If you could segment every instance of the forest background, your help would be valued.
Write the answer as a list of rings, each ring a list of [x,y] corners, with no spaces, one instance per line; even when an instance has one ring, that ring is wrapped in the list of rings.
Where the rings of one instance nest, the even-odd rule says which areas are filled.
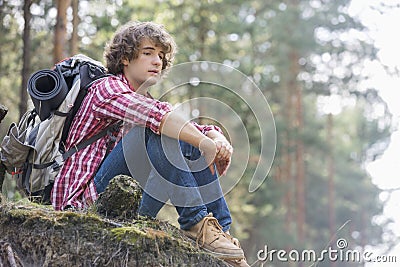
[[[231,171],[225,179],[241,179],[227,195],[234,221],[232,232],[240,239],[250,263],[257,261],[257,254],[267,246],[271,249],[283,249],[287,251],[310,249],[320,251],[329,246],[336,248],[336,241],[342,239],[348,241],[348,248],[364,251],[377,245],[387,252],[399,242],[393,230],[394,221],[383,214],[385,202],[381,190],[373,182],[365,167],[380,157],[388,146],[394,125],[389,109],[378,93],[379,89],[363,85],[370,76],[365,66],[378,62],[390,75],[397,75],[396,70],[384,66],[377,56],[378,51],[365,26],[349,12],[350,1],[317,0],[249,1],[229,0],[187,1],[173,0],[144,1],[100,0],[32,1],[0,0],[0,103],[9,108],[9,113],[0,128],[0,138],[5,135],[10,123],[17,120],[30,106],[26,85],[30,75],[37,70],[51,67],[56,62],[73,54],[82,53],[101,61],[105,44],[119,26],[131,20],[152,21],[164,24],[174,37],[179,49],[175,63],[202,61],[218,62],[237,69],[254,82],[264,95],[274,116],[277,136],[276,152],[272,167],[266,179],[255,192],[248,192],[255,164],[260,156],[261,145],[259,124],[246,103],[223,90],[211,90],[206,86],[186,86],[176,94],[167,94],[164,99],[176,103],[200,97],[220,99],[234,110],[245,126],[252,147],[247,169],[242,175]],[[3,189],[8,198],[18,200],[13,178],[9,176]],[[363,263],[332,261],[326,259],[317,266],[363,266]],[[305,266],[302,262],[274,260],[270,266]],[[162,213],[163,218],[173,218],[177,215],[170,207]],[[377,12],[385,12],[398,6],[383,5],[377,6]],[[199,102],[195,108],[201,118],[203,110]]]

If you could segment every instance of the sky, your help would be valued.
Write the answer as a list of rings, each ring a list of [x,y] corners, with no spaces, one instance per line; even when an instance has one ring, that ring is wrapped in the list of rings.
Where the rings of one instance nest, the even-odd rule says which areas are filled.
[[[395,71],[396,67],[400,72],[400,39],[396,37],[400,23],[400,1],[396,0],[385,1],[383,0],[352,0],[349,11],[353,16],[357,16],[361,21],[369,30],[369,35],[374,41],[375,45],[379,50],[378,57],[382,63],[386,65],[391,72]],[[367,165],[367,170],[370,174],[373,182],[381,189],[400,189],[400,182],[398,169],[400,165],[400,130],[397,130],[393,132],[389,146],[382,156],[382,157]],[[379,90],[379,94],[388,105],[389,110],[393,116],[393,125],[394,129],[400,129],[400,78],[399,75],[388,75],[379,64],[370,64],[366,67],[371,69],[372,77],[368,82],[375,88]],[[380,195],[381,200],[389,199],[384,210],[384,215],[393,219],[395,222],[392,226],[394,232],[400,237],[400,190],[393,190],[391,193],[385,192]],[[386,256],[396,256],[397,263],[370,263],[364,266],[371,267],[396,267],[400,266],[400,245],[399,245],[391,251],[386,253]],[[385,13],[381,13],[374,9],[382,3],[399,6],[388,9]],[[379,248],[369,248],[375,252],[379,254]]]

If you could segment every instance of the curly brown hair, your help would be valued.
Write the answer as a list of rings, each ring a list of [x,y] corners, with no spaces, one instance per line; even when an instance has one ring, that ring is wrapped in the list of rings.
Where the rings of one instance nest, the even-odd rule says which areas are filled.
[[[143,38],[148,38],[157,45],[159,45],[165,53],[162,62],[162,70],[169,68],[172,64],[176,51],[176,45],[173,39],[165,29],[163,25],[152,22],[136,22],[130,22],[121,27],[115,34],[111,42],[106,45],[104,55],[108,72],[115,75],[123,72],[123,67],[122,60],[125,59],[132,60],[138,58],[139,48]]]

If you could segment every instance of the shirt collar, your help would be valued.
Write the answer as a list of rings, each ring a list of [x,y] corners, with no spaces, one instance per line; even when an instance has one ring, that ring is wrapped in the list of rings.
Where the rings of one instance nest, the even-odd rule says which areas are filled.
[[[133,92],[137,91],[134,89],[136,88],[133,88],[126,77],[122,72],[121,74],[116,75],[122,80],[122,82],[126,83]]]

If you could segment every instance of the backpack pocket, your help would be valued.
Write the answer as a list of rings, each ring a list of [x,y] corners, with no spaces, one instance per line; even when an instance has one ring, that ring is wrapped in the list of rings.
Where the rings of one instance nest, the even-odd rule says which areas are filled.
[[[7,134],[4,138],[1,144],[1,160],[9,172],[15,171],[15,169],[21,169],[27,158],[30,150],[34,148],[33,146],[25,143],[26,138],[26,134],[27,129],[22,130],[14,123],[12,123]]]

